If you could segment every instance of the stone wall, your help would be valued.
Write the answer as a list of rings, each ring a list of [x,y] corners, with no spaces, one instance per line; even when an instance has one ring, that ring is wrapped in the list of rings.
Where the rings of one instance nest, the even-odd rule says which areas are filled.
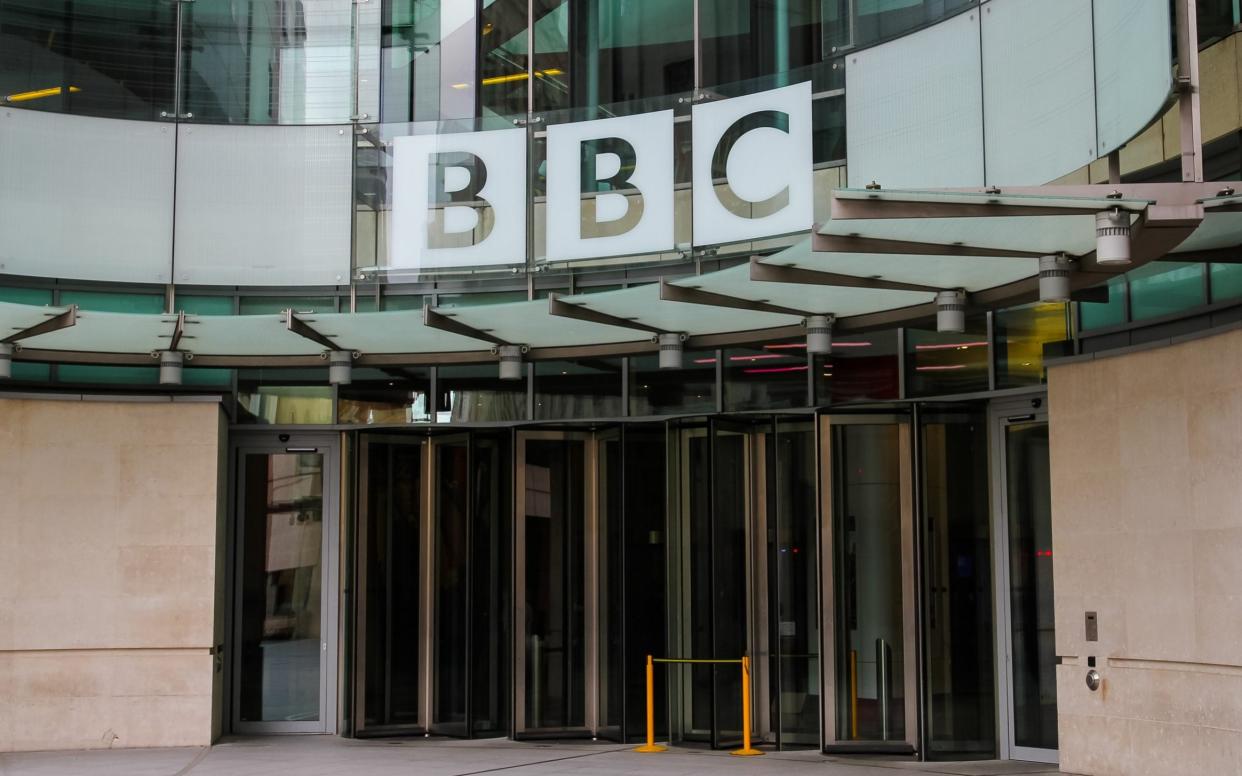
[[[1099,776],[1242,774],[1242,332],[1234,331],[1157,349],[1055,366],[1049,370],[1049,392],[1057,649],[1064,663],[1057,669],[1061,766],[1066,772]],[[1104,686],[1091,693],[1084,682],[1088,656],[1096,656]],[[1098,611],[1099,642],[1085,642],[1084,612]]]
[[[0,398],[0,751],[82,748],[207,745],[213,734],[214,645],[217,585],[224,427],[217,402],[132,402]]]

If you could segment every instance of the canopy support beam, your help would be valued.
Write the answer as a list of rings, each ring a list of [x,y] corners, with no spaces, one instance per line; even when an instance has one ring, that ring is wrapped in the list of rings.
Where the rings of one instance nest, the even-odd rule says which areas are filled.
[[[965,257],[1009,257],[1038,258],[1043,254],[1038,252],[957,245],[870,238],[853,235],[822,234],[817,231],[812,231],[812,250],[816,252],[867,254],[886,254]]]
[[[831,313],[810,312],[772,304],[765,300],[755,300],[708,291],[694,286],[681,286],[669,284],[666,280],[660,279],[659,298],[663,301],[668,301],[718,307],[722,307],[805,317],[812,315]]]
[[[750,280],[755,281],[873,289],[935,293],[944,289],[916,284],[813,270],[791,265],[777,265],[761,263],[761,257],[752,257],[750,265]]]
[[[330,351],[339,351],[346,350],[334,342],[326,335],[316,330],[306,321],[298,317],[292,310],[288,309],[284,313],[288,330],[302,337],[318,344]]]
[[[0,343],[9,344],[17,343],[21,340],[52,332],[76,325],[78,305],[71,305],[63,312],[54,314],[48,313],[51,317],[40,323],[18,331],[0,340]]]
[[[655,334],[669,333],[665,330],[645,323],[635,318],[623,318],[591,309],[582,305],[566,302],[555,293],[550,293],[548,299],[549,304],[548,309],[550,315],[569,318],[627,329],[645,331]]]
[[[433,328],[501,346],[506,346],[512,343],[491,334],[491,330],[478,329],[452,318],[448,315],[438,312],[428,305],[423,307],[423,325]]]

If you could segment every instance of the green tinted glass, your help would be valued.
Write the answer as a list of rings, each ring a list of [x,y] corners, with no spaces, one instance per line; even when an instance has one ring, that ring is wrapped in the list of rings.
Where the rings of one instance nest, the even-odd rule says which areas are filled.
[[[66,290],[61,292],[60,305],[76,304],[83,310],[106,312],[152,314],[164,313],[164,296],[156,294],[113,293],[110,292]]]
[[[1211,297],[1213,302],[1234,299],[1242,296],[1242,264],[1211,264],[1210,269]]]
[[[48,305],[52,303],[53,294],[50,289],[12,287],[0,287],[0,302],[34,305]]]
[[[1130,289],[1131,319],[1137,321],[1179,313],[1206,303],[1206,287],[1204,281],[1204,265],[1197,263],[1165,262],[1161,261],[1149,264],[1130,273]]]
[[[1084,302],[1079,304],[1080,326],[1081,330],[1085,331],[1117,325],[1124,323],[1126,318],[1125,303],[1126,284],[1124,277],[1113,277],[1108,282],[1108,301],[1099,303],[1093,302]]]
[[[234,303],[232,296],[202,296],[186,295],[184,296],[177,296],[175,306],[177,310],[196,315],[232,315]]]
[[[336,312],[336,298],[330,297],[243,297],[240,301],[240,314],[244,315],[261,314],[278,314],[289,308],[297,312]]]

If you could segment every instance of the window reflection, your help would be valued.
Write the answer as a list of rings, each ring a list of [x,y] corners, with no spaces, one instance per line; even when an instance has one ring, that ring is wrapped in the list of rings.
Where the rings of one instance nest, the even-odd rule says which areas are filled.
[[[351,0],[281,0],[239,3],[234,0],[195,0],[183,18],[183,88],[182,111],[203,122],[307,124],[348,122],[352,113],[353,85],[353,17]]]
[[[995,312],[994,321],[996,348],[996,372],[997,388],[1003,388],[1041,384],[1045,378],[1043,363],[1045,343],[1062,341],[1068,338],[1067,306],[1062,303],[1039,303]]]
[[[966,332],[961,334],[912,329],[906,331],[906,365],[907,393],[912,396],[946,394],[985,390],[988,388],[988,352],[987,325],[985,316],[971,316],[967,318]]]

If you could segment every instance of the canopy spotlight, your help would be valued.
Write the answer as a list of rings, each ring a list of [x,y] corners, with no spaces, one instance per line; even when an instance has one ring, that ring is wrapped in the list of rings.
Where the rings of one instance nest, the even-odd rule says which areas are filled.
[[[659,353],[658,364],[660,369],[678,369],[682,367],[683,361],[684,343],[687,338],[686,333],[674,332],[665,332],[657,335],[654,339],[659,344]]]
[[[1072,261],[1063,254],[1041,256],[1039,260],[1039,297],[1041,302],[1061,302],[1068,301],[1070,297],[1070,275],[1072,271]]]
[[[1131,231],[1130,214],[1118,208],[1096,213],[1096,263],[1107,266],[1112,265],[1128,265],[1131,261],[1131,244],[1130,239]]]
[[[158,352],[159,366],[159,385],[178,385],[182,384],[183,366],[186,354],[181,351],[166,350]]]
[[[499,365],[499,380],[519,380],[523,378],[523,355],[530,349],[525,345],[506,345],[493,346],[492,353],[498,355]]]
[[[943,333],[961,333],[965,331],[965,320],[966,294],[962,289],[939,291],[936,296],[937,316],[937,331]]]
[[[352,351],[344,350],[333,350],[325,353],[329,363],[329,384],[334,385],[349,385],[352,380],[352,361],[355,355]]]
[[[825,355],[832,353],[832,344],[831,339],[834,317],[829,315],[813,315],[807,317],[804,322],[807,334],[806,350],[808,354]]]

